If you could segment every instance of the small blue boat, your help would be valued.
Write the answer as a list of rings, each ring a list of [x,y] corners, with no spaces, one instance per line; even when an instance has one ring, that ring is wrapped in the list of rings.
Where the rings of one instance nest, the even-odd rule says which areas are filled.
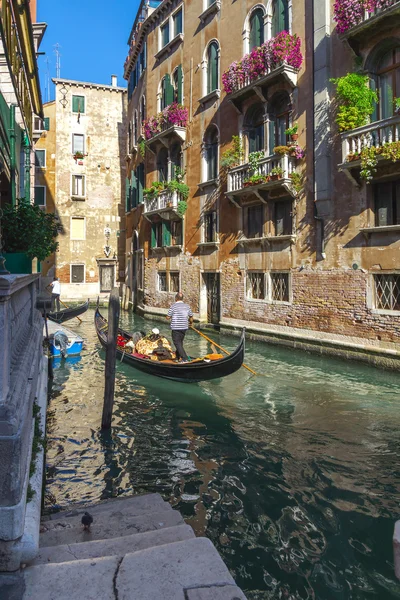
[[[48,322],[50,354],[55,358],[65,358],[69,356],[76,356],[81,353],[83,345],[83,338],[74,332],[58,324],[52,322]]]

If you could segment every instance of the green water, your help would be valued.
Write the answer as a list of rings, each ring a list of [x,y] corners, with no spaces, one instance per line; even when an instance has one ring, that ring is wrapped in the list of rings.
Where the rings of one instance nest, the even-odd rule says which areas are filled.
[[[249,599],[400,599],[400,586],[393,576],[392,539],[394,521],[399,518],[399,431],[400,375],[349,362],[316,357],[299,351],[282,349],[253,342],[247,344],[246,362],[264,376],[254,377],[244,369],[220,381],[187,385],[147,376],[118,363],[113,433],[103,436],[99,431],[103,392],[104,353],[99,348],[93,326],[93,311],[87,312],[81,325],[67,324],[87,340],[81,360],[56,367],[48,420],[46,507],[52,509],[107,499],[113,496],[158,491],[175,508],[179,509],[198,534],[207,536],[214,542],[237,582]],[[206,342],[190,332],[185,346],[190,355],[201,355],[210,350]],[[153,324],[122,314],[122,321],[129,330],[149,329]],[[224,346],[232,350],[238,340],[227,336],[215,337]]]

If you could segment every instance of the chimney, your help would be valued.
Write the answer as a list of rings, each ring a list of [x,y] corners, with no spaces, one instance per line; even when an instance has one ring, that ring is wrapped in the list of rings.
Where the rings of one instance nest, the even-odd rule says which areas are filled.
[[[116,75],[112,75],[111,78],[111,86],[116,87],[117,87],[117,77]]]

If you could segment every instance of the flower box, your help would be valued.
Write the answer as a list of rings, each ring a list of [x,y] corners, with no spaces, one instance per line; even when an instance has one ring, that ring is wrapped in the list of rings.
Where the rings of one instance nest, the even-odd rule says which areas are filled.
[[[180,127],[187,127],[188,117],[188,109],[182,105],[174,102],[163,110],[163,111],[152,117],[144,121],[143,125],[144,139],[149,140],[163,131],[173,126]]]

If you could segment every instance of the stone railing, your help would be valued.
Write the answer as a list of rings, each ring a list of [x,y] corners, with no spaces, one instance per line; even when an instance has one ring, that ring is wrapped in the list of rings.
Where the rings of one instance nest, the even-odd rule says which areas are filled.
[[[176,209],[179,201],[179,197],[176,191],[162,190],[164,191],[159,192],[157,196],[144,199],[144,213],[154,212],[167,209]]]
[[[291,173],[295,171],[295,166],[296,162],[294,158],[286,155],[275,155],[267,157],[261,160],[256,174],[262,176],[269,177],[273,168],[281,168],[283,171],[282,179],[287,179]],[[245,181],[250,175],[250,171],[248,163],[228,170],[228,192],[235,192],[244,188]]]
[[[369,0],[370,9],[364,9],[361,0],[353,0],[344,6],[342,0],[336,0],[334,11],[334,19],[337,24],[339,34],[343,34],[345,37],[350,36],[361,29],[368,28],[370,20],[376,22],[375,16],[378,20],[381,14],[393,17],[393,13],[392,8],[396,12],[395,6],[400,9],[400,0]]]
[[[348,159],[349,155],[356,155],[360,153],[363,148],[374,146],[378,148],[386,144],[399,141],[400,139],[400,115],[386,119],[374,122],[369,124],[349,131],[342,134],[342,162],[345,163]]]

